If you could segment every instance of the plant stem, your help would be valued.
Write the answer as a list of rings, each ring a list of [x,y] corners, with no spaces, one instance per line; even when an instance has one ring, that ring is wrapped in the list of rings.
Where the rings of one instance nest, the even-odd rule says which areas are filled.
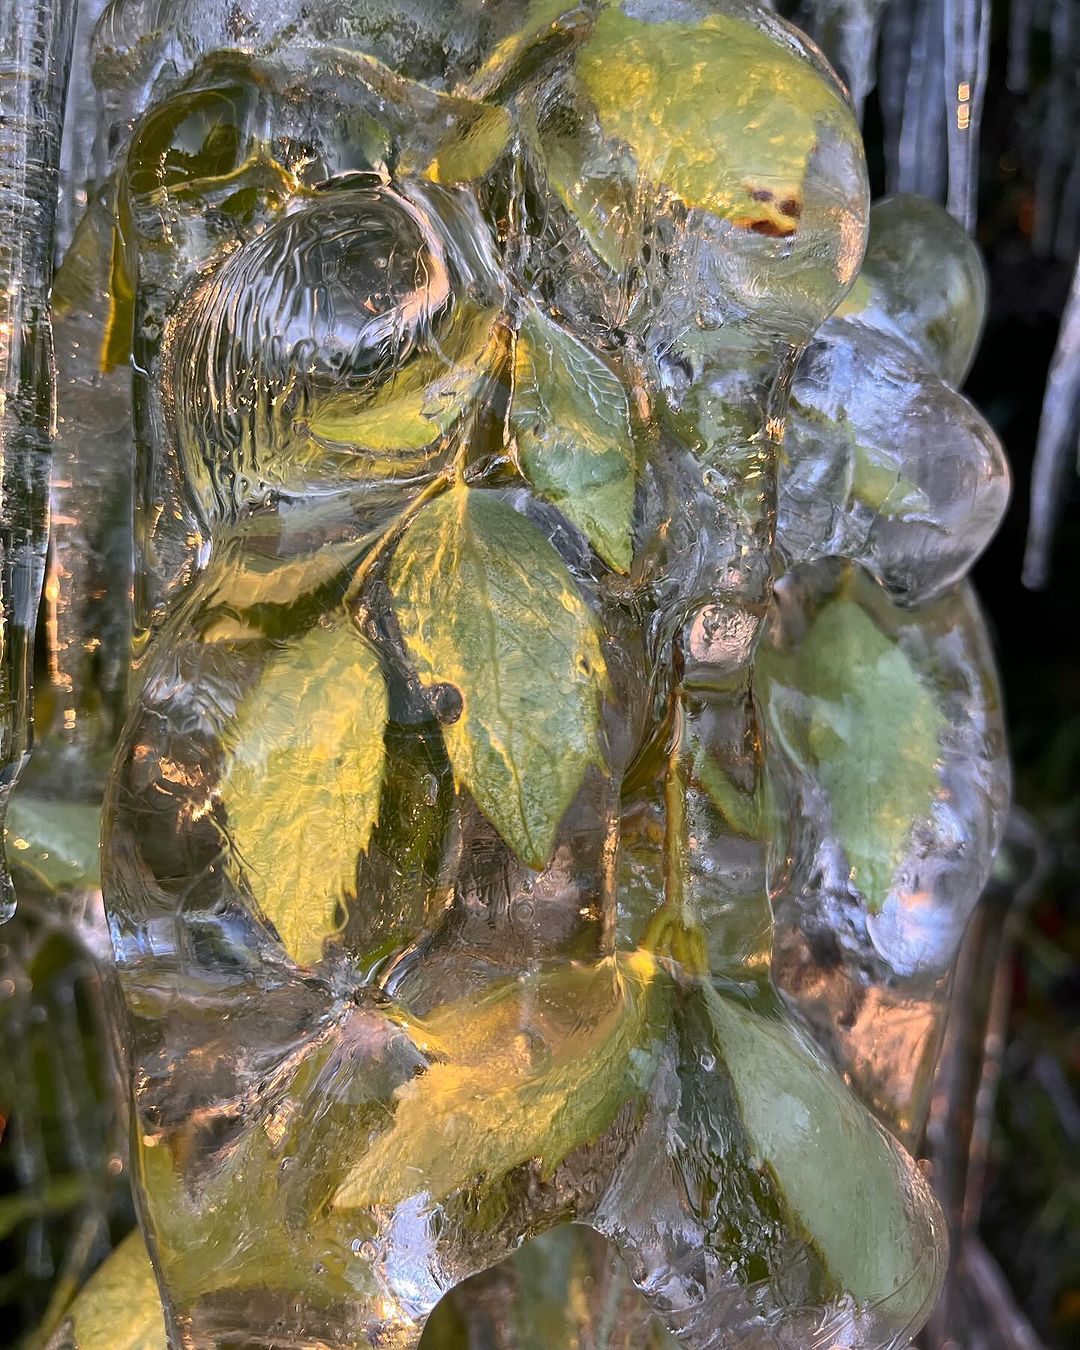
[[[686,779],[682,768],[686,749],[684,691],[680,682],[674,688],[671,698],[671,740],[664,782],[665,817],[664,868],[664,900],[650,918],[639,945],[646,950],[673,958],[692,977],[702,977],[709,973],[708,945],[706,936],[686,887],[687,863]]]
[[[355,572],[347,590],[343,602],[347,610],[351,610],[358,598],[373,567],[389,546],[396,541],[404,529],[423,506],[456,481],[459,472],[458,465],[460,452],[453,465],[444,470],[421,490],[393,520],[378,538]]]
[[[684,746],[685,713],[682,686],[676,686],[672,696],[672,740],[669,750],[664,789],[665,809],[664,880],[665,898],[663,907],[674,921],[688,927],[687,903],[685,883],[686,839],[686,818],[685,785],[680,761]]]

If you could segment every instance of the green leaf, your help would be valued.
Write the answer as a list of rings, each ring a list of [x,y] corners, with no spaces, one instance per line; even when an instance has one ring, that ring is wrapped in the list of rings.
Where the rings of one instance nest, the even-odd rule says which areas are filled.
[[[373,1142],[337,1192],[333,1204],[340,1209],[393,1205],[421,1191],[436,1204],[482,1178],[492,1184],[516,1166],[536,1159],[548,1175],[576,1148],[602,1136],[624,1103],[646,1091],[657,1061],[654,1051],[669,987],[652,959],[637,952],[613,964],[566,968],[509,982],[480,999],[472,998],[444,1006],[425,1021],[425,1032],[443,1056],[397,1090],[393,1125]]]
[[[99,846],[101,806],[42,799],[15,792],[9,807],[5,831],[8,857],[12,868],[29,876],[47,893],[54,894],[74,888],[100,889]]]
[[[460,118],[452,133],[440,146],[436,156],[426,170],[426,176],[434,182],[442,184],[459,184],[485,177],[509,144],[512,127],[511,115],[502,107],[478,103],[472,116]]]
[[[156,1280],[141,1232],[136,1228],[115,1249],[82,1289],[71,1308],[70,1316],[72,1331],[70,1340],[60,1333],[58,1343],[74,1350],[166,1350],[164,1318]]]
[[[591,125],[574,129],[561,127],[556,117],[542,129],[527,115],[523,120],[523,128],[534,152],[543,163],[546,182],[575,220],[596,255],[617,275],[625,273],[642,248],[641,217],[636,201],[638,191],[632,165],[623,166],[608,155],[597,165],[590,153],[598,140]]]
[[[242,612],[264,605],[287,606],[305,598],[342,575],[359,557],[367,546],[363,540],[349,540],[325,545],[314,551],[287,558],[269,555],[254,548],[229,549],[220,563],[209,572],[207,583],[207,603],[224,606]]]
[[[337,393],[319,402],[307,416],[307,430],[318,441],[333,447],[350,446],[364,477],[394,476],[422,469],[431,456],[407,457],[395,452],[424,451],[434,447],[469,406],[491,368],[501,340],[495,310],[469,310],[457,317],[440,343],[431,342],[429,350],[419,353],[372,395]]]
[[[442,729],[456,782],[467,790],[515,853],[533,867],[544,867],[550,856],[559,823],[581,786],[589,763],[600,763],[599,704],[605,669],[594,622],[561,558],[536,527],[491,493],[458,485],[423,508],[407,530],[395,554],[389,581],[398,621],[409,654],[425,687],[450,686],[462,699],[461,715]]]
[[[698,23],[671,21],[653,23],[633,18],[608,0],[578,55],[578,71],[585,89],[595,104],[605,135],[629,146],[645,179],[668,188],[688,206],[702,208],[760,233],[782,236],[795,234],[802,208],[804,177],[822,120],[851,119],[839,96],[813,66],[749,23],[725,14],[711,12]]]
[[[811,1239],[837,1286],[863,1306],[889,1300],[890,1323],[901,1323],[901,1311],[913,1321],[932,1306],[942,1272],[928,1255],[933,1249],[927,1233],[919,1233],[904,1201],[913,1184],[924,1193],[913,1198],[916,1206],[931,1206],[930,1194],[900,1150],[830,1069],[821,1063],[783,1024],[770,1021],[721,996],[710,984],[701,988],[715,1033],[715,1041],[731,1079],[747,1141],[759,1165],[771,1169],[779,1185],[781,1204],[791,1224]]]
[[[365,851],[377,817],[384,762],[383,733],[387,716],[387,692],[376,654],[350,623],[338,622],[334,627],[315,627],[298,642],[272,654],[259,683],[241,704],[226,749],[226,760],[220,786],[235,854],[264,916],[273,924],[288,954],[302,965],[319,960],[324,939],[336,931],[335,913],[347,894],[354,893],[358,856]]]
[[[833,828],[851,867],[851,880],[873,913],[882,908],[916,823],[928,817],[940,784],[937,769],[945,717],[899,645],[891,642],[857,603],[838,597],[821,608],[802,642],[785,652],[762,645],[756,663],[758,689],[770,728],[797,766],[816,776],[829,798]]]
[[[540,495],[553,504],[586,535],[598,555],[617,571],[628,572],[632,558],[631,533],[636,474],[636,460],[627,395],[620,379],[607,363],[535,307],[528,308],[517,336],[514,363],[514,391],[509,413],[522,471]]]

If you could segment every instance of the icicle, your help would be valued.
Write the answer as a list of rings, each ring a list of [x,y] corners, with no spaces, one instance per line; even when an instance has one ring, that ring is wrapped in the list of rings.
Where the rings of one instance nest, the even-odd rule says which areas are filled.
[[[943,0],[944,60],[949,178],[947,204],[950,213],[970,232],[975,224],[977,201],[979,129],[988,71],[991,0]]]
[[[1080,263],[1078,259],[1069,298],[1063,317],[1045,394],[1032,478],[1031,511],[1023,574],[1024,584],[1031,589],[1039,589],[1047,583],[1050,573],[1050,557],[1054,534],[1067,492],[1071,462],[1080,439]]]
[[[899,191],[899,156],[905,109],[905,98],[909,75],[915,15],[915,0],[894,0],[885,10],[879,49],[879,98],[882,115],[887,188],[890,193]]]
[[[915,193],[941,201],[945,190],[945,139],[942,112],[941,79],[944,43],[943,0],[919,0],[913,31],[910,63],[904,97],[904,115],[898,155],[897,190]]]
[[[0,641],[0,827],[13,786],[29,752],[32,736],[32,669],[35,624],[43,574],[47,532],[50,436],[54,399],[49,309],[61,126],[75,23],[75,0],[0,0],[0,59],[5,73],[0,93],[0,285],[0,542],[3,608]],[[15,894],[5,860],[0,860],[0,919],[11,916]]]
[[[1010,0],[1006,82],[1009,89],[1016,93],[1024,93],[1028,89],[1030,70],[1030,41],[1033,18],[1034,0]]]
[[[881,14],[889,0],[813,0],[812,34],[848,86],[860,123],[866,98],[874,86],[875,55]]]
[[[1075,257],[1080,249],[1080,153],[1074,154],[1073,162],[1064,186],[1059,207],[1054,247],[1055,256],[1064,259]]]
[[[80,61],[71,69],[63,128],[55,246],[55,255],[58,262],[65,254],[77,224],[87,206],[90,186],[94,178],[93,151],[98,128],[97,95],[93,82],[91,61]],[[74,50],[89,53],[92,33],[107,0],[78,0],[78,11]]]

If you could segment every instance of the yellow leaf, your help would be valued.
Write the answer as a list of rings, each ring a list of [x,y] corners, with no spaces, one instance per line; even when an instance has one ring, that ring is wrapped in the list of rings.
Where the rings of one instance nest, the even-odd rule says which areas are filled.
[[[220,791],[226,807],[235,857],[264,915],[272,923],[289,955],[301,965],[320,959],[324,940],[336,930],[335,916],[346,895],[354,893],[357,860],[366,849],[377,818],[384,765],[383,735],[387,714],[387,692],[376,654],[351,624],[341,621],[331,627],[316,626],[299,641],[272,654],[258,684],[241,703],[228,743]]]
[[[122,1241],[90,1279],[77,1297],[70,1312],[71,1334],[69,1339],[62,1330],[55,1343],[77,1350],[166,1350],[164,1319],[157,1284],[141,1232],[136,1229]]]
[[[426,1020],[425,1031],[448,1048],[446,1057],[398,1088],[392,1128],[377,1137],[334,1197],[337,1209],[395,1204],[421,1191],[437,1203],[482,1178],[493,1183],[515,1167],[535,1159],[549,1173],[576,1148],[601,1136],[625,1102],[647,1091],[655,1060],[654,1045],[663,1034],[666,986],[653,959],[642,952],[591,967],[572,966],[504,984],[485,997],[448,1004]]]
[[[307,429],[313,437],[332,446],[348,445],[373,457],[404,451],[421,451],[433,447],[470,405],[491,368],[502,341],[495,310],[468,310],[456,317],[445,337],[414,357],[371,397],[344,393],[331,395],[317,404],[307,419]],[[412,460],[398,456],[385,462],[386,472],[400,474],[422,468],[430,456]],[[364,477],[379,476],[380,463],[376,460],[364,466]]]
[[[696,23],[673,21],[649,22],[629,17],[619,6],[607,2],[577,59],[581,81],[595,104],[605,134],[629,146],[645,179],[666,187],[688,206],[702,208],[765,235],[788,236],[798,228],[806,169],[822,120],[850,120],[850,110],[813,66],[746,21],[715,12]]]
[[[426,176],[437,184],[458,184],[481,178],[488,173],[509,143],[512,127],[510,115],[505,108],[478,103],[474,115],[462,119],[440,147],[435,158],[426,170]]]

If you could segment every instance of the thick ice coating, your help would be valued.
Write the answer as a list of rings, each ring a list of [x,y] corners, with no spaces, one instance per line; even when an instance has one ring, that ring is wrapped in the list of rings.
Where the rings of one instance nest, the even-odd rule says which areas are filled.
[[[574,1301],[592,1279],[635,1344],[888,1350],[906,1345],[933,1305],[946,1261],[940,1212],[908,1152],[922,1098],[868,1039],[940,1014],[942,981],[996,845],[1006,789],[994,680],[973,600],[954,588],[997,522],[1006,482],[999,446],[956,390],[979,326],[979,265],[933,211],[910,201],[876,207],[869,234],[866,168],[849,99],[815,47],[769,12],[734,0],[341,0],[325,5],[112,2],[94,40],[111,161],[98,167],[111,211],[106,302],[79,341],[109,378],[132,363],[138,562],[135,681],[106,804],[104,886],[125,1007],[145,1226],[173,1342],[201,1350],[383,1346],[458,1346],[493,1317],[539,1350],[572,1331]],[[106,1274],[64,1343],[98,1350]],[[72,416],[94,418],[86,377]]]

